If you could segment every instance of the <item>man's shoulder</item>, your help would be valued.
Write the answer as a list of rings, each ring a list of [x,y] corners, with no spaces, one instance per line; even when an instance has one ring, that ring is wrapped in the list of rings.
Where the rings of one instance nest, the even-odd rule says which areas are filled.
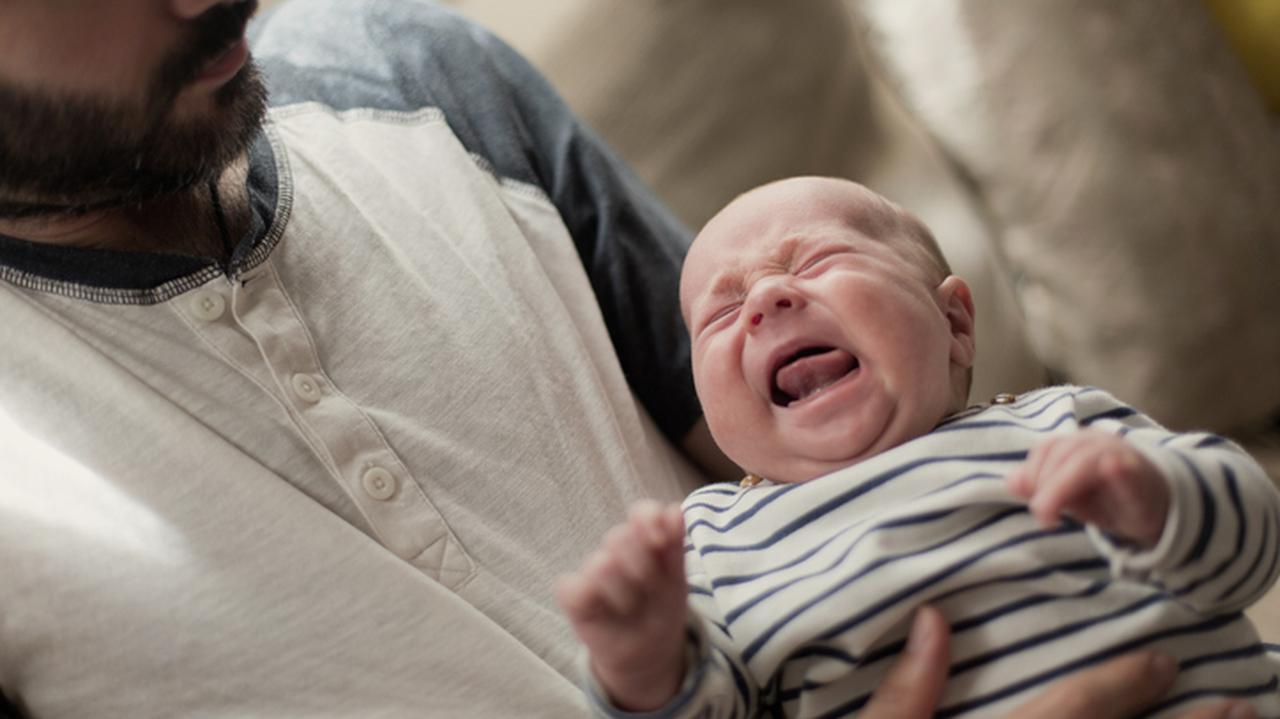
[[[530,164],[530,157],[551,151],[545,146],[554,133],[530,131],[531,124],[554,128],[567,121],[552,88],[517,53],[491,33],[445,6],[414,0],[310,0],[306,2],[293,1],[260,18],[249,32],[255,59],[265,78],[273,108],[313,104],[339,111],[367,110],[397,113],[440,112],[454,136],[470,154],[482,158],[496,174],[528,184],[540,185],[538,172]]]
[[[463,85],[478,93],[486,89],[476,81],[492,76],[491,65],[502,60],[501,43],[487,32],[449,8],[435,3],[404,0],[312,0],[286,3],[256,21],[249,32],[254,55],[267,80],[273,107],[313,101],[341,110],[361,108],[408,111],[447,101]]]

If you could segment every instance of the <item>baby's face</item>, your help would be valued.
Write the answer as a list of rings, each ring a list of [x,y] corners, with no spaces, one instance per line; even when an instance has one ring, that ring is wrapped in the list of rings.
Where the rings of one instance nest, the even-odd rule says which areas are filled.
[[[834,181],[808,179],[770,185],[738,199],[708,223],[690,248],[681,279],[681,302],[692,339],[694,379],[710,429],[723,451],[744,469],[776,481],[799,482],[824,474],[926,433],[956,407],[955,381],[972,362],[972,306],[964,283],[954,276],[937,284],[904,247],[905,237],[872,238],[855,229],[847,219],[863,207]],[[966,330],[957,332],[954,312],[968,311]]]

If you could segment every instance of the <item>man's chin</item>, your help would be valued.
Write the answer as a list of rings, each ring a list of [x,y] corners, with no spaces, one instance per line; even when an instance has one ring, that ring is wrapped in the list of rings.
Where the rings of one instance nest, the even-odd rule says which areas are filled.
[[[0,219],[18,219],[74,217],[102,210],[143,205],[187,191],[218,176],[226,166],[209,168],[203,173],[180,175],[160,174],[149,176],[144,173],[65,190],[38,195],[24,194],[7,195],[0,189]]]
[[[114,206],[138,205],[197,186],[219,176],[237,158],[242,157],[260,130],[266,111],[266,92],[256,68],[249,62],[238,75],[209,97],[209,104],[196,112],[170,106],[146,128],[130,133],[119,129],[130,125],[124,112],[109,106],[80,105],[78,114],[57,113],[53,110],[63,98],[29,96],[28,105],[43,110],[0,119],[0,123],[9,123],[9,148],[0,145],[0,215],[11,217],[77,214]],[[36,132],[37,126],[47,129],[43,134]],[[50,168],[59,168],[57,174],[50,174]]]

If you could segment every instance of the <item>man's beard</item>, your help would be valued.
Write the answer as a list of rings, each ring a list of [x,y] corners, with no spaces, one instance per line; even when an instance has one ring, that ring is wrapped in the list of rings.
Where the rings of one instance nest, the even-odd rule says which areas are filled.
[[[191,39],[159,68],[143,104],[45,92],[0,84],[0,217],[14,218],[82,213],[93,209],[142,203],[211,180],[244,152],[260,128],[266,109],[266,91],[260,75],[250,59],[241,71],[213,94],[213,110],[200,117],[176,121],[172,110],[177,97],[211,61],[242,38],[244,26],[258,2],[251,1],[214,7],[194,22]]]

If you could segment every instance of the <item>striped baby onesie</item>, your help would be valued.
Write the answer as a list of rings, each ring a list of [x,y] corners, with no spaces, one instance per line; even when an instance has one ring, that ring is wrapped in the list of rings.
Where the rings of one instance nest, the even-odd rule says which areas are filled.
[[[696,659],[680,695],[657,715],[687,717],[755,716],[828,717],[856,715],[901,650],[914,610],[927,602],[940,608],[952,626],[951,676],[937,716],[1000,716],[1073,671],[1132,650],[1151,648],[1176,656],[1182,666],[1178,684],[1151,715],[1170,716],[1204,696],[1250,696],[1263,716],[1280,716],[1279,657],[1240,612],[1272,586],[1280,563],[1280,496],[1260,467],[1234,444],[1211,434],[1172,434],[1097,388],[1055,387],[1026,394],[1012,404],[973,408],[944,422],[933,432],[849,468],[801,484],[713,485],[694,492],[684,503],[687,532],[686,565],[698,626],[692,634]],[[1046,530],[1005,487],[1004,477],[1041,439],[1086,428],[1122,434],[1159,467],[1171,486],[1171,507],[1163,537],[1151,551],[1130,551],[1093,528],[1070,522]]]

